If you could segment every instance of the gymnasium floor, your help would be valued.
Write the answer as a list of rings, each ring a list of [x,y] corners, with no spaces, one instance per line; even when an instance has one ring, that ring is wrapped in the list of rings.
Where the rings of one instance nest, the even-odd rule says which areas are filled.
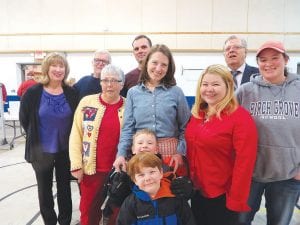
[[[25,140],[23,136],[15,140],[13,149],[9,151],[10,145],[0,145],[0,178],[1,182],[0,189],[0,211],[1,225],[43,225],[43,223],[39,212],[36,183],[33,170],[30,164],[26,163],[23,156],[24,154],[24,144]],[[72,182],[73,215],[72,225],[77,225],[79,222],[79,212],[78,208],[79,202],[79,194],[77,184]],[[254,221],[253,225],[265,225],[265,208],[262,206]],[[300,225],[300,210],[295,208],[293,219],[291,225]],[[7,141],[10,142],[12,131],[8,130]],[[56,193],[55,187],[53,193]]]

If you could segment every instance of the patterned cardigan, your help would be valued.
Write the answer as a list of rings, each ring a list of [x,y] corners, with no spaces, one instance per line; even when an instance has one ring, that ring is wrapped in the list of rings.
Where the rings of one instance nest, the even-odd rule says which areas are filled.
[[[84,97],[80,102],[75,112],[74,117],[72,128],[69,141],[69,152],[71,164],[71,171],[79,169],[83,169],[83,174],[91,175],[96,173],[96,152],[98,133],[99,128],[105,111],[106,107],[100,103],[99,98],[99,94],[95,94]],[[125,101],[125,98],[123,98],[123,104],[119,110],[118,114],[120,122],[120,128],[122,128],[123,122],[123,117]]]

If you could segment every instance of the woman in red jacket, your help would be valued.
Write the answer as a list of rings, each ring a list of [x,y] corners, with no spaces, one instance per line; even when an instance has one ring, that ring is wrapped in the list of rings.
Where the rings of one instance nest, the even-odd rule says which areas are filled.
[[[226,225],[232,225],[236,224],[236,217],[238,212],[249,211],[250,209],[247,203],[252,175],[256,157],[257,135],[256,127],[250,115],[246,110],[239,106],[234,95],[234,84],[232,76],[230,72],[225,66],[219,65],[210,65],[203,73],[198,82],[196,96],[195,104],[192,109],[192,116],[187,126],[185,135],[187,143],[187,155],[190,167],[191,178],[197,191],[191,201],[191,206],[198,225]]]

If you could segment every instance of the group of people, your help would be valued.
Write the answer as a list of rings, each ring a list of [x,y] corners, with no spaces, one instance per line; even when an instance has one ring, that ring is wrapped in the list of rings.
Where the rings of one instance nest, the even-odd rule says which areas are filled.
[[[282,42],[268,41],[257,50],[256,56],[258,68],[252,67],[246,64],[247,44],[245,40],[236,36],[231,36],[224,42],[224,55],[227,66],[217,64],[208,66],[198,80],[194,106],[190,110],[182,90],[176,84],[175,75],[175,63],[170,49],[164,44],[153,45],[150,39],[144,35],[138,35],[132,43],[133,53],[139,66],[125,76],[121,69],[111,63],[110,52],[101,50],[95,52],[92,64],[94,69],[93,74],[83,77],[72,88],[65,84],[70,68],[64,55],[52,52],[43,60],[41,82],[26,91],[21,100],[20,113],[20,121],[26,133],[25,159],[32,164],[37,179],[40,210],[45,224],[70,224],[72,213],[72,206],[70,180],[72,176],[78,180],[80,191],[80,221],[82,225],[91,224],[149,224],[250,225],[260,206],[262,195],[266,197],[267,224],[289,225],[300,190],[300,145],[297,130],[300,124],[299,111],[300,77],[287,71],[286,66],[289,58]],[[108,216],[103,214],[101,206],[106,205],[109,196],[104,195],[105,183],[113,174],[127,172],[132,181],[132,192],[122,205],[117,205]],[[52,192],[52,181],[54,168],[57,186],[58,216],[54,210],[54,202]],[[186,191],[185,186],[193,183],[193,191]],[[186,168],[187,179],[178,178]],[[168,173],[164,170],[165,165],[169,168]],[[192,200],[189,207],[187,198]]]

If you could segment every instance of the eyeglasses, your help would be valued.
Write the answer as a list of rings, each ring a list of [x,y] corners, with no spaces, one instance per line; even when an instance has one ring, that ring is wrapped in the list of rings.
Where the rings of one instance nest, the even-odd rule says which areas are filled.
[[[94,59],[94,63],[99,64],[99,63],[106,64],[106,65],[110,63],[106,60],[95,58]]]
[[[231,50],[238,50],[242,48],[246,48],[244,46],[238,45],[232,45],[234,46],[229,46],[224,49],[225,52],[229,52]]]
[[[101,82],[105,84],[110,84],[108,83],[115,84],[122,82],[122,80],[118,80],[114,79],[110,80],[106,79],[101,79]]]

